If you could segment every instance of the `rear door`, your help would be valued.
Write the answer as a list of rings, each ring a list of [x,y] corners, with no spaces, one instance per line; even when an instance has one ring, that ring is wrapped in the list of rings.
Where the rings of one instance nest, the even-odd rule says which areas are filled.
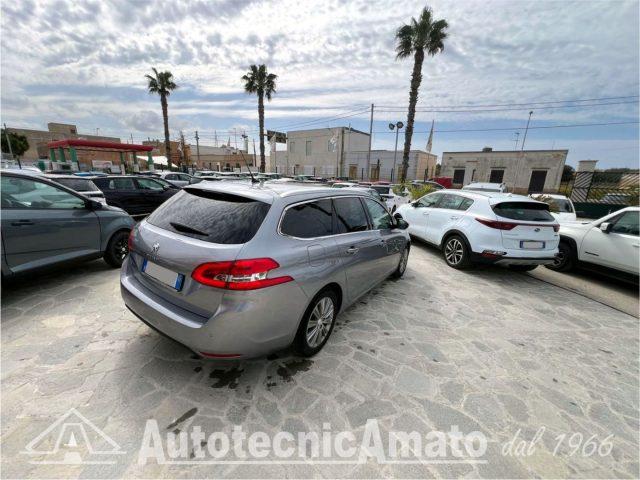
[[[607,221],[613,224],[609,233],[602,232],[598,225],[591,228],[585,237],[580,247],[579,258],[586,261],[638,275],[640,261],[639,252],[640,248],[639,229],[639,223],[640,211],[627,211]]]
[[[492,208],[497,217],[498,221],[516,225],[509,229],[502,229],[501,232],[503,245],[506,249],[526,251],[547,251],[551,254],[557,249],[559,238],[557,220],[550,214],[548,205],[542,202],[512,201],[495,203]]]
[[[366,292],[384,278],[384,270],[381,259],[386,255],[386,251],[379,235],[370,229],[368,218],[359,196],[334,198],[333,203],[335,215],[335,240],[344,266],[347,281],[348,297],[351,302]]]
[[[84,199],[62,189],[36,179],[3,175],[1,188],[2,192],[2,236],[7,263],[14,273],[63,261],[100,253],[100,225],[96,214],[86,208]]]

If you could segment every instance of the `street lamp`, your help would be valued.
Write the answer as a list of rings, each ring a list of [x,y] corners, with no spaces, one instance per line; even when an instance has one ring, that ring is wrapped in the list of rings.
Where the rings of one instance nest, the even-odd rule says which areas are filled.
[[[399,121],[395,124],[391,123],[389,123],[389,128],[393,131],[395,127],[396,131],[395,145],[394,152],[394,159],[393,163],[392,176],[391,180],[393,181],[393,175],[395,174],[396,164],[397,151],[398,137],[399,132],[404,126],[403,122]]]

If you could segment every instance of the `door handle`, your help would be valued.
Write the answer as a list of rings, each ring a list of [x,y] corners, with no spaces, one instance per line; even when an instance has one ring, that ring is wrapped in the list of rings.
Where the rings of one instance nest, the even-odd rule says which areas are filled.
[[[352,246],[346,250],[346,253],[351,254],[356,254],[354,253],[358,252],[359,248]]]
[[[424,216],[428,216],[429,214],[429,212],[424,212],[422,213]]]
[[[640,248],[640,244],[633,244],[633,247],[638,248]]]
[[[13,226],[25,226],[34,225],[34,223],[30,220],[18,220],[10,223]]]
[[[460,218],[459,216],[451,216],[450,219],[452,220],[456,220]]]

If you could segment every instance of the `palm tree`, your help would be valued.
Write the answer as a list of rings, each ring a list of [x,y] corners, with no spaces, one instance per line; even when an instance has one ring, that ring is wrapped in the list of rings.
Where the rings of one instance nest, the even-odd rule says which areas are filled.
[[[171,152],[168,119],[168,107],[167,98],[173,90],[179,87],[174,83],[172,74],[170,71],[158,72],[156,68],[152,68],[154,75],[145,75],[148,81],[148,89],[149,93],[156,93],[160,95],[164,126],[165,146],[165,151],[169,170],[171,170],[172,165],[171,160]]]
[[[414,125],[415,111],[418,98],[418,92],[422,78],[421,72],[425,53],[433,57],[444,49],[444,41],[447,36],[446,30],[448,26],[447,20],[433,20],[432,11],[428,6],[423,8],[419,19],[412,18],[410,23],[399,28],[396,33],[397,46],[396,47],[397,59],[403,59],[413,55],[414,63],[410,87],[409,104],[402,165],[401,181],[405,183]]]
[[[262,64],[258,66],[252,64],[249,68],[249,72],[241,77],[244,82],[244,88],[246,93],[256,93],[258,97],[259,130],[260,134],[260,172],[265,172],[265,155],[264,132],[264,96],[270,101],[272,96],[276,91],[276,83],[277,75],[267,72],[266,65]]]

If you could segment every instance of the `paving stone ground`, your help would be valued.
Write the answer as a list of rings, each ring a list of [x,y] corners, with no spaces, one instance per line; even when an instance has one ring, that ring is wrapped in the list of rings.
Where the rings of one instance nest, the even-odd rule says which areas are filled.
[[[221,363],[194,358],[191,352],[150,330],[125,309],[119,294],[118,272],[97,261],[4,288],[2,300],[2,413],[1,417],[2,478],[146,478],[165,477],[300,478],[323,477],[383,478],[391,477],[578,478],[638,478],[639,376],[638,319],[530,277],[497,268],[460,272],[447,267],[434,249],[414,244],[405,278],[383,283],[342,315],[324,351],[308,361],[285,351],[266,359]],[[328,422],[334,431],[347,430],[361,437],[368,419],[376,419],[382,432],[448,430],[456,424],[462,432],[481,431],[489,441],[481,463],[379,463],[372,458],[362,464],[307,462],[299,463],[158,465],[154,459],[141,466],[139,452],[147,419],[157,419],[161,433],[186,431],[198,424],[208,434],[241,425],[245,432],[277,432],[322,431]],[[72,408],[116,442],[120,455],[103,456],[116,463],[96,464],[41,464],[85,445],[80,459],[96,458],[87,454],[86,445],[110,448],[106,441],[87,428],[89,440],[83,443],[82,430],[74,437],[79,447],[69,442],[55,450],[56,428],[78,428],[79,417],[72,415],[29,449],[29,443]],[[543,426],[543,434],[528,455],[503,455],[504,445],[515,437],[531,441]],[[591,436],[598,447],[610,435],[612,449],[590,455],[586,442]],[[46,449],[55,453],[24,454]],[[556,448],[560,435],[566,439]]]

